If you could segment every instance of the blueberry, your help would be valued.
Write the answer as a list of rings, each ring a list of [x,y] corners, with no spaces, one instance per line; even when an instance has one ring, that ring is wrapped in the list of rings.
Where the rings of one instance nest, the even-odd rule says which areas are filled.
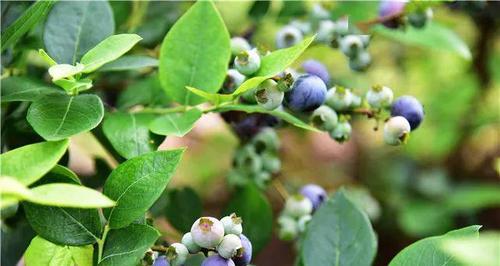
[[[278,173],[280,171],[281,167],[281,162],[277,155],[273,153],[269,152],[264,152],[261,156],[263,164],[263,169],[268,172],[274,174]]]
[[[419,101],[415,97],[411,96],[401,96],[392,104],[391,113],[392,116],[402,116],[407,119],[410,125],[412,130],[416,129],[421,123],[424,117],[424,112],[423,107]]]
[[[308,34],[312,32],[312,27],[311,23],[307,21],[294,20],[290,22],[289,25],[298,29],[302,32],[303,35]]]
[[[319,43],[323,43],[327,45],[330,45],[336,38],[336,25],[333,21],[329,20],[323,20],[319,22],[318,29],[317,31],[315,40],[319,42]]]
[[[312,8],[311,11],[310,17],[314,20],[320,21],[321,20],[326,20],[330,18],[330,12],[326,9],[319,3],[315,3]]]
[[[276,47],[279,49],[290,47],[298,43],[303,40],[303,35],[301,31],[297,28],[290,25],[287,25],[278,31],[276,35]]]
[[[262,169],[263,165],[262,160],[256,151],[255,147],[251,145],[245,145],[236,151],[235,158],[235,166],[239,168],[243,171],[247,173],[254,174],[259,173]]]
[[[201,266],[235,266],[235,263],[230,259],[226,259],[218,255],[213,255],[208,257],[202,262]]]
[[[251,47],[247,40],[241,37],[233,37],[231,40],[231,51],[233,56],[236,56],[242,52],[249,50],[251,50]]]
[[[224,226],[220,221],[215,218],[211,217],[201,217],[192,225],[191,230],[192,237],[194,241],[198,246],[209,249],[214,248],[221,242],[224,235]]]
[[[379,10],[379,16],[382,17],[386,17],[395,16],[400,13],[402,13],[406,4],[406,1],[385,0],[381,0],[383,1],[380,1]],[[389,28],[397,28],[400,26],[401,22],[400,18],[396,18],[383,22],[383,25]]]
[[[343,111],[347,110],[351,107],[353,99],[353,95],[349,89],[340,86],[337,86],[333,87],[329,90],[328,91],[326,95],[326,105],[330,106],[332,108],[336,111]]]
[[[299,231],[298,229],[298,225],[297,221],[293,218],[287,215],[282,215],[278,218],[279,230],[279,238],[285,241],[291,241],[295,239],[298,235]]]
[[[252,144],[254,145],[255,149],[256,152],[260,154],[266,151],[274,152],[278,151],[278,150],[280,146],[280,141],[279,137],[274,129],[267,127],[268,128],[263,128],[252,140]]]
[[[355,57],[349,59],[349,66],[352,70],[357,71],[363,71],[365,70],[370,66],[371,62],[371,55],[366,51],[362,51]]]
[[[367,92],[366,97],[367,102],[369,103],[371,107],[376,108],[382,108],[388,106],[392,103],[393,97],[393,93],[391,89],[385,86],[375,85]]]
[[[189,231],[189,233],[184,234],[181,240],[181,243],[186,246],[187,250],[188,248],[189,253],[194,254],[198,253],[201,249],[201,247],[197,245],[194,241],[192,237],[192,235]]]
[[[392,145],[397,145],[404,144],[409,136],[411,129],[409,122],[405,118],[401,116],[394,116],[387,121],[384,126],[384,140],[387,144]]]
[[[297,223],[299,232],[301,233],[305,232],[307,224],[311,221],[312,217],[311,215],[305,215],[301,217],[300,217]]]
[[[260,188],[263,189],[265,189],[269,183],[272,177],[270,173],[265,171],[261,171],[261,172],[256,174],[253,178],[254,183]]]
[[[227,234],[231,234],[240,235],[242,232],[242,221],[241,217],[239,217],[234,213],[231,214],[231,215],[223,217],[221,221],[224,226],[224,231],[227,236]]]
[[[311,201],[307,198],[300,194],[296,194],[288,198],[285,204],[284,212],[292,217],[294,217],[298,218],[304,215],[312,213],[313,207],[313,205]]]
[[[250,241],[245,235],[241,234],[240,235],[241,242],[242,244],[242,248],[239,253],[232,258],[236,266],[245,266],[249,264],[252,258],[252,245]]]
[[[304,62],[303,61],[302,67],[306,73],[317,76],[322,79],[327,86],[330,80],[330,75],[327,68],[320,62],[319,61],[310,59]]]
[[[221,92],[225,94],[230,94],[232,93],[245,81],[246,77],[235,69],[229,69],[227,72],[225,81],[224,82]]]
[[[432,9],[429,8],[425,10],[420,10],[413,12],[408,15],[408,21],[413,27],[418,28],[423,28],[426,24],[428,20],[432,18],[433,14]]]
[[[167,259],[166,256],[159,256],[154,262],[152,266],[170,266],[170,264]]]
[[[330,136],[337,141],[341,143],[346,141],[349,140],[352,133],[352,128],[349,122],[344,120],[340,119],[341,120],[337,125],[334,130],[330,131]]]
[[[324,82],[318,77],[314,75],[306,74],[298,77],[294,82],[292,86],[292,89],[285,94],[285,100],[288,107],[292,110],[298,112],[305,112],[312,111],[322,105],[325,99],[327,88]]]
[[[284,96],[284,92],[279,90],[275,81],[271,79],[265,81],[259,85],[255,92],[255,98],[258,104],[267,110],[273,110],[277,108],[282,104]]]
[[[180,243],[174,243],[170,245],[170,246],[167,250],[167,251],[166,255],[168,260],[172,266],[180,266],[184,264],[186,260],[189,253],[187,247]]]
[[[340,50],[347,56],[351,58],[357,56],[360,52],[364,50],[364,46],[363,39],[359,36],[361,35],[347,35],[340,39],[339,44]]]
[[[350,109],[351,109],[361,106],[362,102],[362,98],[359,96],[353,93],[352,96],[352,100],[350,105]]]
[[[328,131],[333,130],[336,125],[338,122],[338,118],[337,114],[334,110],[329,107],[325,105],[322,105],[313,112],[310,119],[313,125],[318,128],[322,130]]]
[[[240,53],[235,57],[234,61],[234,65],[236,69],[239,72],[245,75],[249,75],[253,74],[259,70],[261,62],[260,56],[257,50],[255,49],[251,49],[253,50],[247,50]]]
[[[310,184],[303,186],[300,191],[300,194],[307,198],[311,201],[313,206],[313,210],[317,210],[322,203],[327,199],[327,193],[322,187],[315,184]]]
[[[369,46],[371,38],[371,36],[369,35],[358,35],[360,38],[363,44],[363,48],[365,48],[365,49]]]
[[[241,248],[242,248],[242,245],[241,240],[239,236],[234,234],[226,234],[220,244],[218,245],[217,250],[218,254],[222,257],[228,259],[229,259],[236,255]]]
[[[335,24],[336,24],[336,33],[342,36],[346,35],[349,31],[349,25],[347,16],[342,18],[338,19]]]

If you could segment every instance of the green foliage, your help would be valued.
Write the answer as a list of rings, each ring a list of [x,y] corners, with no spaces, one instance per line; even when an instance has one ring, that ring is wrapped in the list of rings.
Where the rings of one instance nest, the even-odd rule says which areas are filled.
[[[150,208],[165,188],[170,180],[183,154],[183,150],[171,150],[169,151],[161,151],[148,153],[128,160],[116,168],[107,179],[103,189],[103,193],[112,199],[116,201],[116,206],[111,209],[104,210],[111,228],[121,228],[128,225],[143,215],[146,210]]]
[[[45,139],[52,141],[64,139],[82,132],[88,131],[96,127],[102,120],[104,113],[102,101],[98,96],[85,94],[85,95],[70,96],[66,95],[50,95],[41,97],[32,103],[28,111],[27,118],[28,121],[35,131]]]
[[[321,206],[314,215],[308,226],[305,237],[301,244],[302,247],[301,254],[304,266],[313,265],[371,265],[376,253],[377,245],[377,241],[375,233],[366,214],[355,205],[348,197],[342,188],[335,195]]]
[[[196,122],[202,116],[202,112],[198,108],[193,108],[183,113],[179,113],[167,114],[159,117],[154,120],[150,125],[150,130],[156,134],[169,136],[170,135],[181,137],[188,133],[193,127]]]
[[[157,105],[167,105],[170,101],[167,97],[161,86],[158,76],[155,75],[135,82],[128,86],[126,90],[119,95],[117,103],[117,107],[121,109],[127,109],[136,105],[156,106]]]
[[[78,185],[66,184],[58,184],[50,184],[34,187],[36,188],[31,189],[32,195],[28,200],[39,204],[63,207],[93,208],[107,207],[111,207],[115,205],[114,201],[110,200],[99,192],[95,190]]]
[[[148,67],[158,67],[158,60],[154,58],[148,56],[134,55],[130,55],[124,56],[116,60],[106,64],[97,70],[101,72],[110,71],[118,71],[131,70],[140,69]]]
[[[175,24],[169,31],[164,40],[161,47],[159,72],[161,84],[169,97],[178,102],[187,105],[194,105],[202,102],[201,98],[197,97],[185,89],[186,86],[192,86],[208,92],[217,92],[225,79],[227,68],[227,63],[230,58],[230,53],[229,34],[220,16],[213,3],[209,1],[199,1],[192,6]]]
[[[343,16],[347,16],[350,22],[354,22],[363,21],[376,18],[378,15],[378,10],[379,2],[375,1],[362,1],[364,2],[356,1],[339,1],[341,2],[336,2],[334,7],[331,13],[334,18],[339,18]]]
[[[167,196],[167,200],[165,208],[165,216],[173,226],[181,232],[189,232],[194,221],[196,221],[202,214],[202,204],[201,199],[196,192],[192,189],[188,187],[185,187],[181,189],[175,189],[169,190]]]
[[[39,236],[36,236],[31,242],[25,254],[25,261],[26,265],[41,266],[51,266],[55,265],[68,266],[92,266],[92,261],[93,248],[91,245],[79,247],[65,246],[57,245],[46,240]]]
[[[24,101],[35,101],[38,97],[50,94],[57,93],[62,93],[62,91],[34,79],[26,77],[9,77],[1,80],[1,102]]]
[[[486,231],[481,233],[479,237],[472,235],[447,239],[442,242],[442,250],[450,255],[458,262],[464,265],[489,266],[494,265],[500,261],[500,253],[498,252],[500,241],[500,233],[496,232],[490,232]]]

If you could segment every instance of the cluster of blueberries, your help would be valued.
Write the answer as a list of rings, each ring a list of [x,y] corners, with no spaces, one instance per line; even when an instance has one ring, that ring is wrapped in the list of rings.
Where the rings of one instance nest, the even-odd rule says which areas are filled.
[[[186,261],[188,254],[195,254],[202,252],[207,256],[200,266],[245,266],[250,263],[252,255],[252,245],[248,238],[242,234],[242,219],[234,214],[224,217],[220,220],[212,217],[202,217],[195,221],[191,228],[190,232],[183,235],[181,243],[173,243],[167,249],[166,254],[156,258],[153,266],[182,266]]]
[[[390,18],[381,23],[386,27],[395,29],[404,26],[408,24],[416,28],[423,28],[426,24],[433,16],[433,12],[431,8],[415,6],[414,10],[413,10],[407,14],[404,13],[407,1],[403,0],[381,0],[379,7],[379,15],[382,19],[385,18]]]
[[[279,30],[276,35],[276,44],[277,48],[284,48],[292,46],[299,42],[307,35],[316,34],[316,42],[325,44],[335,48],[339,48],[341,52],[349,58],[349,65],[352,70],[357,71],[363,71],[371,64],[371,57],[367,50],[370,40],[370,35],[362,35],[360,31],[349,25],[348,19],[344,17],[333,22],[330,12],[324,8],[321,4],[317,3],[313,7],[311,12],[306,20],[294,20]]]
[[[271,127],[267,127],[262,129],[259,133],[254,136],[247,142],[238,147],[235,153],[233,161],[233,167],[228,176],[228,183],[238,186],[247,184],[249,182],[254,182],[259,188],[265,188],[270,181],[273,175],[278,173],[281,168],[281,162],[278,155],[280,144],[279,138],[275,130]]]
[[[283,210],[278,219],[279,229],[279,238],[285,241],[292,241],[298,238],[306,229],[308,222],[312,219],[312,215],[328,197],[327,192],[322,187],[315,184],[309,184],[302,187],[299,194],[293,195],[287,199]]]

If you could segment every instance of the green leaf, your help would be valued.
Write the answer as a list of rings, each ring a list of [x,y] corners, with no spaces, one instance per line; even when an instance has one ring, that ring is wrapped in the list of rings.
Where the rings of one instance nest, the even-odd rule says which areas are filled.
[[[26,265],[33,266],[92,266],[93,247],[91,245],[80,247],[60,246],[46,240],[39,236],[36,236],[31,242],[27,250],[24,257]]]
[[[165,209],[165,215],[168,220],[175,228],[181,232],[189,232],[194,221],[199,218],[202,214],[202,203],[200,198],[194,190],[188,187],[185,187],[181,189],[175,189],[168,191],[167,203]]]
[[[34,26],[41,20],[45,17],[51,8],[55,1],[37,1],[29,7],[19,18],[6,29],[1,34],[1,51],[13,44]]]
[[[319,132],[319,130],[311,126],[287,112],[280,110],[267,110],[257,105],[226,105],[218,107],[215,111],[217,112],[236,111],[241,111],[249,113],[264,113],[272,115],[277,117],[297,127],[312,131]]]
[[[348,197],[342,188],[335,195],[326,202],[317,210],[308,226],[302,245],[301,255],[305,266],[324,265],[322,266],[337,265],[371,265],[376,253],[377,246],[377,242],[375,233],[366,214],[355,205]]]
[[[337,19],[344,16],[347,16],[350,24],[360,21],[365,21],[369,19],[377,18],[378,14],[379,1],[340,1],[335,3],[335,5],[332,9],[331,13],[333,18]]]
[[[127,226],[135,220],[143,215],[146,210],[150,208],[165,188],[170,180],[181,158],[183,150],[178,150],[160,151],[148,153],[128,160],[117,167],[109,176],[104,186],[103,193],[112,199],[116,201],[116,206],[110,210],[104,211],[111,228],[119,228]]]
[[[31,194],[30,190],[23,184],[14,178],[6,176],[1,176],[0,179],[0,195],[4,196],[5,195],[13,196],[19,199],[30,198]]]
[[[482,232],[479,238],[476,236],[466,236],[443,240],[441,247],[443,251],[453,257],[455,260],[463,265],[488,266],[496,265],[500,260],[500,232]]]
[[[83,71],[84,65],[78,63],[74,66],[69,64],[57,64],[53,66],[51,66],[48,70],[49,75],[52,77],[52,82],[59,80],[70,77],[72,78]]]
[[[85,65],[83,72],[88,73],[92,72],[96,70],[105,64],[115,60],[130,50],[137,43],[142,39],[139,35],[133,34],[119,34],[108,37],[104,40],[85,54],[81,59],[81,63]]]
[[[53,168],[66,151],[69,143],[67,139],[62,141],[52,142],[44,142],[27,145],[7,152],[0,155],[0,161],[2,166],[0,170],[0,175],[14,177],[21,183],[25,185],[30,185],[39,179]]]
[[[296,45],[285,49],[281,49],[273,52],[263,57],[261,62],[261,66],[258,72],[253,76],[255,77],[249,79],[244,82],[233,92],[233,96],[237,96],[242,94],[247,91],[256,87],[265,80],[270,78],[278,74],[284,70],[296,60],[314,40],[314,36],[303,39],[305,40]]]
[[[37,204],[53,206],[83,208],[104,208],[111,207],[115,205],[114,201],[103,195],[98,191],[79,185],[55,183],[34,187],[36,188],[31,189],[32,195],[28,200]]]
[[[124,56],[112,62],[106,64],[101,67],[98,71],[102,72],[107,71],[117,71],[132,70],[144,68],[149,67],[158,67],[158,60],[152,57],[147,56],[135,55],[130,55],[128,56]]]
[[[230,37],[222,19],[212,1],[198,1],[177,21],[167,34],[161,46],[159,72],[161,84],[169,97],[178,102],[185,105],[197,105],[203,100],[186,90],[186,86],[191,86],[210,93],[214,93],[218,91],[224,82],[230,57]]]
[[[164,106],[170,103],[170,101],[162,88],[159,80],[157,75],[155,75],[144,79],[140,80],[129,85],[124,92],[120,94],[118,98],[117,105],[120,109],[127,109],[133,106],[138,105],[154,106],[157,105]]]
[[[49,55],[59,64],[69,64],[74,65],[88,51],[107,37],[113,34],[115,28],[112,11],[108,1],[59,1],[50,13],[46,21],[43,35],[45,47]]]
[[[74,94],[74,93],[83,91],[92,88],[93,84],[91,79],[81,79],[77,80],[71,79],[73,80],[67,79],[61,79],[59,80],[53,80],[53,84],[54,83],[65,90],[68,94]]]
[[[271,207],[267,199],[257,187],[253,184],[249,184],[241,190],[236,191],[236,192],[229,204],[225,210],[225,214],[228,215],[232,213],[235,213],[243,219],[243,232],[250,240],[252,242],[254,254],[258,253],[267,243],[270,239],[272,234],[273,216]]]
[[[94,128],[102,121],[104,110],[102,102],[98,96],[89,94],[76,95],[78,96],[58,95],[54,95],[44,96],[39,98],[31,104],[27,114],[27,120],[37,133],[47,140],[60,140]]]
[[[450,193],[445,202],[446,208],[456,212],[459,211],[468,211],[483,208],[492,207],[496,207],[500,206],[500,186],[497,184],[491,184],[489,185],[466,185],[459,187]]]
[[[153,140],[148,127],[150,122],[156,117],[154,114],[140,113],[130,113],[117,112],[113,113],[107,114],[103,124],[103,132],[115,150],[122,156],[127,159],[133,158],[133,157],[156,150],[159,144]]]
[[[470,49],[464,41],[452,31],[448,28],[436,22],[432,21],[423,28],[419,29],[412,27],[407,27],[405,31],[397,30],[392,30],[382,26],[378,26],[373,28],[374,33],[390,38],[408,45],[416,46],[426,48],[435,49],[443,51],[453,52],[467,60],[471,60],[472,57]]]
[[[441,248],[442,242],[459,237],[471,236],[477,238],[479,234],[478,232],[481,226],[477,225],[467,227],[452,231],[440,236],[431,237],[420,240],[407,247],[397,254],[395,258],[390,262],[389,266],[408,265],[424,265],[428,266],[441,265],[462,265],[451,255],[443,252]]]
[[[210,93],[199,89],[187,86],[186,85],[186,89],[187,89],[193,93],[207,100],[211,103],[215,105],[217,105],[221,103],[230,101],[234,99],[233,95],[227,94]]]
[[[63,93],[63,91],[28,77],[15,76],[13,77],[9,77],[1,80],[1,102],[24,101],[35,101],[38,97],[54,93]]]
[[[156,229],[147,225],[139,224],[131,224],[130,226],[119,229],[110,230],[105,240],[102,258],[98,265],[102,266],[129,265],[139,265],[140,259],[142,259],[145,253],[154,243],[160,235]]]
[[[159,117],[154,120],[150,125],[150,130],[155,133],[161,135],[169,136],[170,135],[181,137],[188,133],[193,127],[196,121],[202,116],[202,112],[198,108],[193,108],[183,113],[177,113],[167,114]]]
[[[57,63],[54,59],[50,57],[44,49],[39,49],[38,52],[40,57],[51,67],[55,65],[57,65]]]

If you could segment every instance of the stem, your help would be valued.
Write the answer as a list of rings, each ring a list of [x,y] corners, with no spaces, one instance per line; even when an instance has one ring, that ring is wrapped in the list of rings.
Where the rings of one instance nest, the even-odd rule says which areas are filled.
[[[282,183],[279,179],[274,179],[272,182],[272,184],[273,186],[283,199],[284,200],[286,200],[289,196],[288,192],[287,191]]]
[[[366,32],[368,29],[368,27],[381,23],[385,22],[398,18],[402,17],[404,15],[404,11],[400,11],[402,12],[395,13],[391,15],[380,17],[379,17],[365,21],[359,22],[357,23],[357,27],[363,31]]]
[[[141,110],[141,112],[145,112],[163,114],[176,113],[183,112],[187,111],[187,108],[188,107],[180,105],[182,106],[178,106],[166,108],[145,108]]]
[[[97,241],[98,247],[98,264],[101,261],[104,247],[104,245],[107,235],[109,231],[110,230],[109,225],[106,224],[104,228],[103,234],[101,239]]]
[[[152,245],[151,250],[163,253],[166,253],[167,252],[167,248],[165,246],[161,245],[156,245],[154,246],[153,247]]]

